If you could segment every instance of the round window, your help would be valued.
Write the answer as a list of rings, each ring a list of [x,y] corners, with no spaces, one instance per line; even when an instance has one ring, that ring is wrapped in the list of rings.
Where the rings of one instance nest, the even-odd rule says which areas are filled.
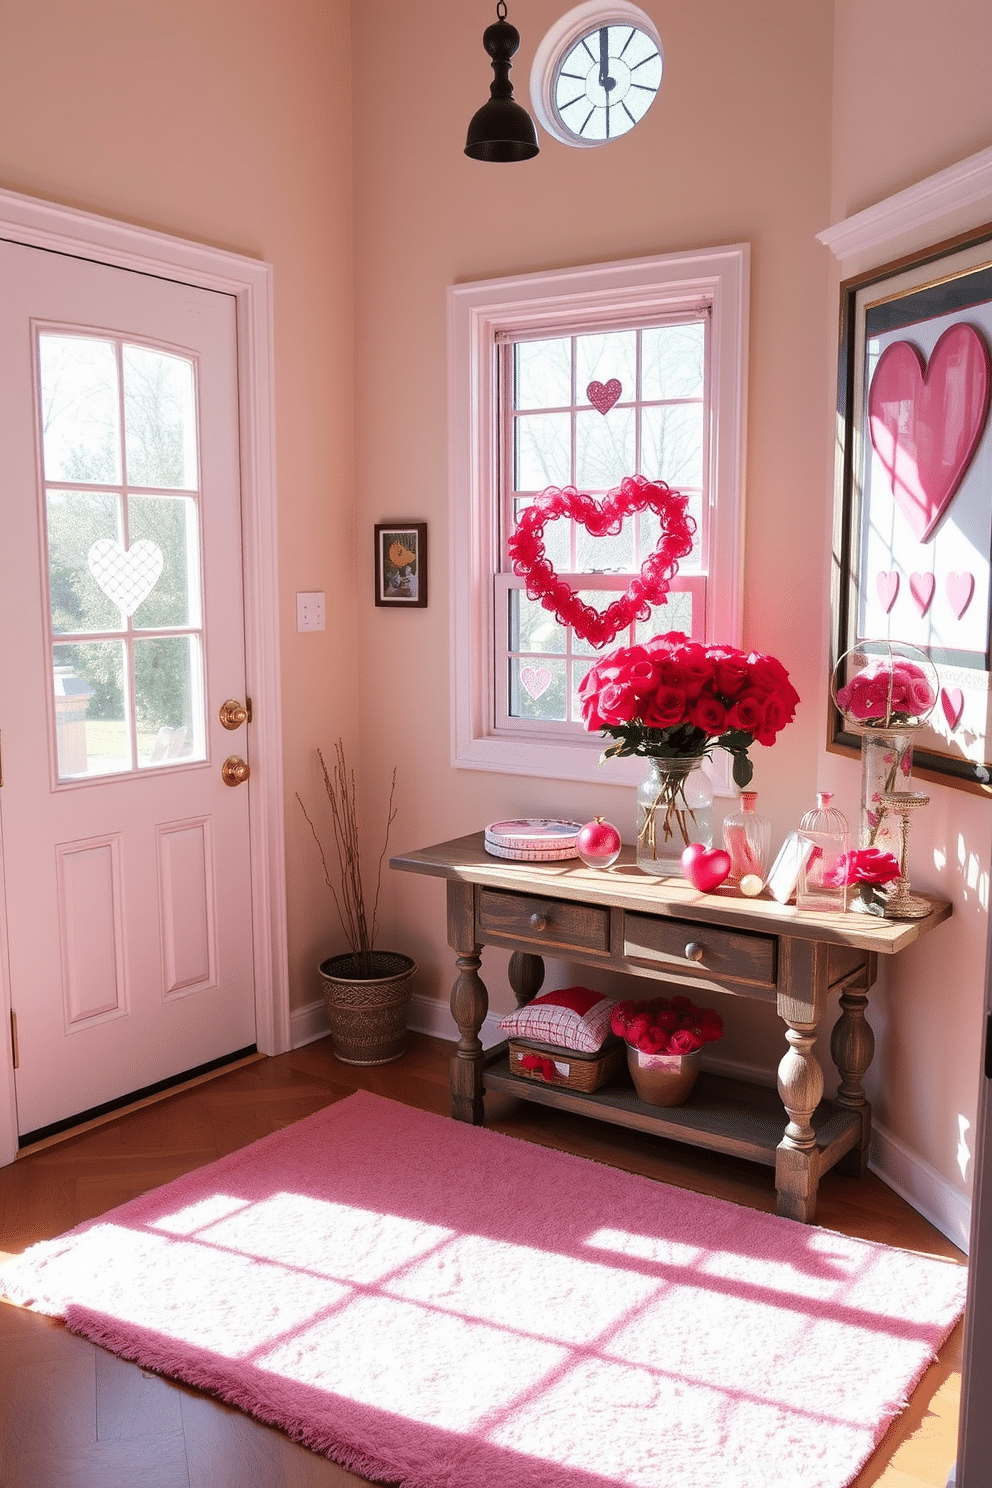
[[[531,92],[534,109],[543,128],[562,143],[583,147],[600,146],[629,132],[645,116],[660,88],[663,66],[660,38],[651,19],[635,5],[616,0],[610,5],[591,0],[568,13],[549,31],[537,49],[531,75]]]

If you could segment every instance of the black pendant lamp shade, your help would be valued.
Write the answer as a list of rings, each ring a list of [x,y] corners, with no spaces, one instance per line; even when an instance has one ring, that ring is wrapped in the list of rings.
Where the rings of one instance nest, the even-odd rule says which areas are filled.
[[[539,153],[536,128],[527,111],[513,100],[513,87],[509,80],[510,60],[519,46],[519,33],[506,19],[506,0],[498,0],[496,9],[498,20],[486,29],[483,38],[484,48],[491,57],[494,76],[490,99],[473,117],[468,128],[465,152],[471,158],[484,161],[503,162],[530,159]]]

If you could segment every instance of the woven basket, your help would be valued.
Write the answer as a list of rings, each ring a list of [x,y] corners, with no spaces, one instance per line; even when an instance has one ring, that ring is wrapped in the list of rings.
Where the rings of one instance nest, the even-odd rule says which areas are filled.
[[[349,952],[323,961],[319,968],[328,1020],[333,1040],[335,1057],[342,1062],[354,1065],[379,1065],[399,1059],[405,1052],[408,1007],[412,989],[410,983],[418,967],[411,957],[398,953],[375,950],[372,954],[372,976],[357,976],[357,959]]]
[[[615,1077],[624,1068],[624,1044],[612,1039],[596,1053],[585,1053],[539,1042],[521,1039],[509,1039],[509,1061],[511,1074],[543,1084],[577,1090],[586,1093],[592,1092]],[[522,1061],[535,1055],[542,1061],[538,1067],[525,1068]]]

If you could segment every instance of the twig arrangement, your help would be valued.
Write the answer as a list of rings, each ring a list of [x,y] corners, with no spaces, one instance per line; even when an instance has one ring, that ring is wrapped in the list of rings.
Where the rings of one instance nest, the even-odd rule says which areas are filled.
[[[376,870],[374,895],[370,917],[367,910],[361,867],[361,854],[357,814],[357,792],[354,772],[347,767],[343,742],[339,739],[335,746],[335,760],[329,771],[321,750],[317,751],[330,808],[337,863],[337,881],[333,880],[325,848],[298,792],[297,799],[318,848],[326,882],[331,892],[340,921],[353,956],[358,976],[367,977],[372,974],[372,955],[378,926],[377,915],[383,863],[388,845],[390,829],[397,813],[394,801],[397,771],[394,767],[388,803],[385,835]]]

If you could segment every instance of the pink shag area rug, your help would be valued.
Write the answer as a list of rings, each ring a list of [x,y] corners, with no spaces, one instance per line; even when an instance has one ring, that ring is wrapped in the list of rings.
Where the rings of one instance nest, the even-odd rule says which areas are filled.
[[[65,1319],[69,1327],[117,1354],[212,1392],[365,1477],[424,1488],[844,1488],[864,1463],[964,1309],[965,1268],[714,1200],[360,1092],[246,1148],[26,1252],[0,1274],[0,1288],[15,1302]]]

